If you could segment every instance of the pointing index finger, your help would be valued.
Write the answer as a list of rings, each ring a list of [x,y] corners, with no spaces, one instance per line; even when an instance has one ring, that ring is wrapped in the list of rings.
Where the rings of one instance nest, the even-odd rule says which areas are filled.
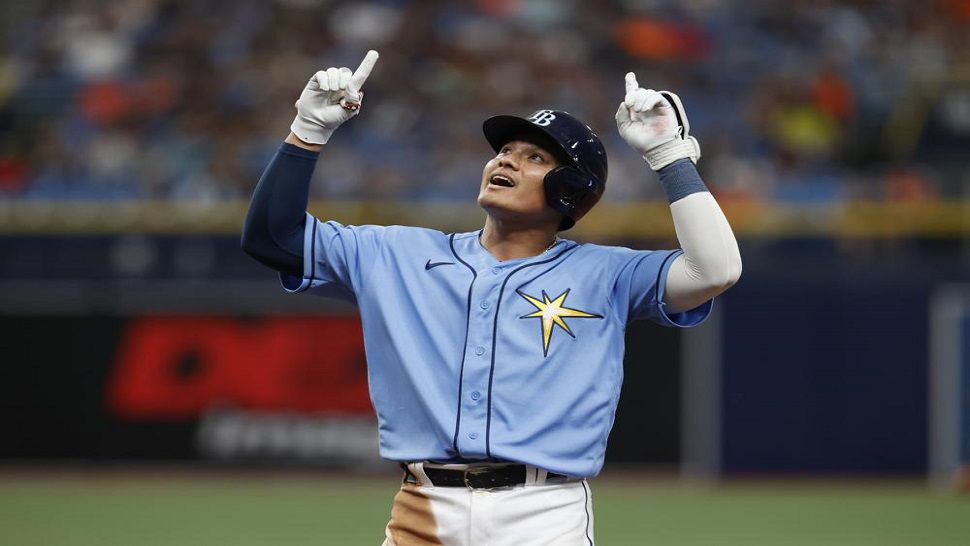
[[[633,91],[636,91],[639,87],[635,74],[632,72],[628,72],[625,77],[625,90],[627,94]]]
[[[348,88],[355,92],[359,91],[370,74],[379,57],[378,51],[373,50],[369,50],[360,64],[353,74],[348,84]]]

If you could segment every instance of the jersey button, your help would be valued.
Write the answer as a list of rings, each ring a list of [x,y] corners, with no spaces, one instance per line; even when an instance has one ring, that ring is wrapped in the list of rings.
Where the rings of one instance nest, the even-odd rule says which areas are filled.
[[[487,309],[490,307],[490,303],[487,301],[484,300],[480,302],[480,307],[483,309]]]
[[[478,391],[472,391],[470,394],[470,396],[472,400],[478,400],[481,396],[480,392]]]
[[[473,440],[477,439],[478,437],[478,433],[476,432],[470,432],[468,435],[469,438]]]
[[[501,273],[501,269],[497,267],[493,267],[491,270],[491,271],[494,275],[498,275]]]
[[[485,348],[480,346],[479,346],[474,349],[475,354],[478,356],[482,356],[485,352]]]

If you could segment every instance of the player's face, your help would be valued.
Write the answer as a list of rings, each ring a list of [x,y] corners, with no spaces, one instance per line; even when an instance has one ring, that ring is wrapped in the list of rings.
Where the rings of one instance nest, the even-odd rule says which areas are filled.
[[[543,181],[545,175],[559,164],[553,155],[537,144],[521,140],[513,140],[504,145],[494,157],[484,166],[478,204],[491,215],[517,219],[532,218],[541,221],[558,221],[561,215],[546,205]]]

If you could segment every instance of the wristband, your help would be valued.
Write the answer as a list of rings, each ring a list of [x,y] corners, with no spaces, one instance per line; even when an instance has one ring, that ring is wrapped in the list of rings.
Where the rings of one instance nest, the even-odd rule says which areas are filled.
[[[670,204],[675,202],[691,194],[708,191],[695,166],[692,161],[688,161],[689,158],[681,158],[658,171],[660,182]]]

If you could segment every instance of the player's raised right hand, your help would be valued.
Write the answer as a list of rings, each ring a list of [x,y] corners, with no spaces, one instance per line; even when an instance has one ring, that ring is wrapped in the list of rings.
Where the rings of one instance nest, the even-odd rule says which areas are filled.
[[[297,114],[291,126],[291,131],[302,141],[312,144],[326,144],[335,129],[359,112],[363,94],[361,89],[379,57],[376,51],[370,49],[356,71],[352,72],[349,68],[330,68],[319,71],[311,77],[296,104]]]
[[[657,91],[640,87],[634,72],[626,73],[625,82],[626,94],[616,113],[618,131],[628,144],[641,154],[653,170],[657,171],[666,166],[680,159],[689,159],[696,163],[700,156],[700,147],[695,138],[689,134],[690,126],[681,101],[677,95],[668,91]]]

